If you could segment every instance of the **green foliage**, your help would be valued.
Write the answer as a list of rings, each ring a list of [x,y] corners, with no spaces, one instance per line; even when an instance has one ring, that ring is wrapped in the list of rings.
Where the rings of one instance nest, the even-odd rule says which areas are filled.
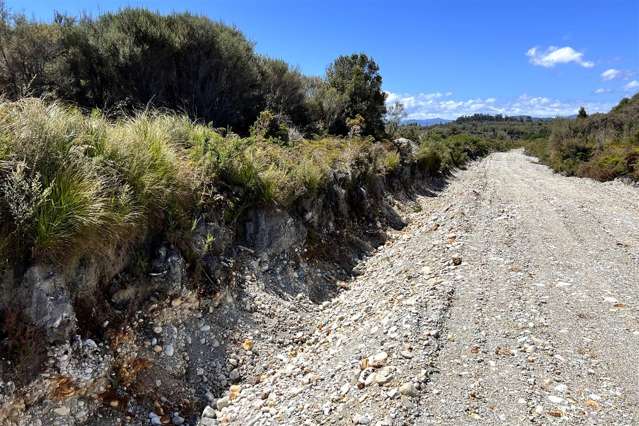
[[[626,176],[636,179],[639,175],[639,94],[632,98],[623,100],[607,114],[595,114],[588,116],[582,107],[576,120],[557,120],[553,123],[551,133],[547,140],[542,142],[528,143],[526,148],[529,153],[536,156],[555,170],[570,175],[589,177],[602,181],[614,179],[621,176]]]
[[[582,105],[578,111],[577,118],[579,119],[583,119],[588,117],[588,115],[584,107]]]
[[[306,80],[306,87],[310,112],[316,131],[323,134],[327,134],[331,133],[336,134],[346,134],[345,121],[345,110],[348,100],[345,94],[341,93],[335,88],[328,85],[325,81],[320,78],[310,78]]]
[[[419,150],[416,155],[418,164],[421,170],[432,176],[437,175],[442,169],[442,159],[440,151],[433,143],[424,142],[421,145]]]
[[[86,118],[78,110],[53,103],[48,105],[37,99],[24,99],[18,102],[0,104],[0,140],[6,155],[0,171],[0,230],[9,248],[45,258],[72,257],[90,248],[99,252],[115,245],[130,243],[148,227],[161,227],[179,221],[188,207],[195,188],[180,140],[180,120],[145,115],[113,125],[97,114]]]
[[[107,254],[114,247],[134,244],[147,235],[160,233],[177,237],[191,230],[193,217],[211,206],[216,194],[224,193],[238,205],[271,203],[287,207],[299,199],[319,192],[331,181],[333,171],[339,170],[356,180],[392,172],[401,165],[400,156],[393,148],[368,138],[301,140],[291,145],[274,143],[268,127],[256,126],[255,136],[242,138],[232,133],[223,135],[211,127],[195,123],[186,117],[150,112],[110,122],[97,110],[85,116],[77,109],[26,97],[20,101],[0,103],[0,237],[4,259],[10,254],[13,259],[28,257],[65,262],[86,252]],[[274,116],[269,112],[262,115],[268,125]]]
[[[382,78],[379,72],[379,68],[375,61],[364,54],[355,54],[348,56],[340,56],[327,68],[327,93],[341,108],[331,125],[330,132],[336,134],[346,134],[348,130],[346,120],[360,115],[364,120],[364,126],[361,132],[365,135],[381,136],[384,132],[384,125],[383,118],[386,111],[385,101],[386,96],[382,89]]]
[[[280,117],[276,116],[269,110],[265,110],[261,112],[256,121],[251,128],[251,135],[261,138],[268,139],[274,139],[278,142],[286,144],[289,140],[289,130]]]
[[[361,137],[366,123],[365,119],[359,114],[355,115],[357,116],[351,117],[346,119],[346,126],[348,129],[348,135],[350,138],[357,137]]]
[[[306,128],[311,124],[311,120],[309,108],[306,96],[306,79],[297,69],[293,69],[284,61],[261,57],[259,63],[259,67],[261,78],[261,95],[264,100],[266,109],[273,112],[277,116],[301,128]]]
[[[56,88],[55,73],[56,61],[62,50],[60,26],[31,22],[22,15],[11,15],[0,1],[0,88],[5,96],[14,99],[31,94],[35,94],[39,96],[55,92]]]
[[[404,105],[399,102],[397,102],[387,110],[385,119],[386,123],[386,133],[392,138],[397,138],[399,135],[399,130],[402,119],[406,117]]]
[[[268,203],[288,207],[300,199],[321,192],[338,175],[347,175],[354,182],[367,182],[371,176],[390,175],[400,167],[415,167],[432,176],[442,174],[496,148],[506,148],[512,139],[524,134],[533,138],[542,130],[531,123],[504,124],[498,128],[461,124],[429,130],[399,126],[401,107],[393,108],[387,117],[391,136],[409,131],[421,145],[414,162],[403,158],[391,144],[374,140],[385,136],[385,97],[378,65],[364,53],[339,57],[328,67],[325,78],[307,78],[282,61],[256,56],[252,44],[237,29],[188,13],[162,15],[143,9],[126,9],[94,18],[57,16],[53,24],[35,23],[0,6],[0,89],[9,101],[0,101],[0,263],[18,259],[67,261],[83,254],[106,255],[116,247],[126,247],[150,236],[176,237],[191,231],[192,219],[215,204],[216,195],[222,193],[236,207]],[[309,140],[301,137],[300,131],[324,136]],[[621,166],[610,158],[600,159],[614,169]],[[626,134],[637,141],[638,132]]]
[[[261,111],[269,110],[289,127],[302,133],[347,134],[346,120],[360,115],[366,120],[361,134],[379,136],[383,135],[384,93],[381,89],[382,80],[377,63],[363,54],[339,57],[328,69],[326,79],[306,77],[283,61],[260,56],[255,53],[253,46],[239,30],[201,16],[182,13],[163,15],[144,9],[126,8],[114,13],[106,13],[96,18],[87,17],[75,18],[59,15],[49,24],[30,21],[22,15],[11,14],[0,5],[0,90],[8,99],[17,100],[24,96],[47,96],[67,101],[86,109],[101,108],[110,116],[127,116],[149,107],[166,108],[186,114],[191,118],[246,134],[258,118]]]
[[[464,167],[467,162],[484,156],[495,151],[505,151],[520,146],[525,140],[536,139],[539,133],[544,133],[545,124],[525,120],[512,120],[503,118],[496,121],[489,121],[484,119],[491,116],[478,115],[476,120],[463,119],[460,123],[454,122],[443,125],[424,127],[416,125],[407,125],[399,126],[397,132],[400,136],[420,142],[420,146],[416,156],[417,165],[424,172],[430,175],[445,174],[456,168]]]
[[[401,158],[399,153],[395,151],[389,151],[384,158],[384,162],[383,167],[385,171],[390,172],[394,171],[398,169],[401,163]]]
[[[413,140],[417,140],[421,137],[437,140],[444,139],[457,134],[464,134],[473,135],[490,141],[507,143],[534,140],[547,138],[550,134],[549,121],[536,121],[506,117],[480,115],[466,118],[461,117],[455,121],[447,124],[424,127],[417,125],[403,125],[397,130],[400,136]],[[491,121],[486,117],[496,118]]]
[[[83,117],[78,111],[55,104],[46,106],[40,100],[26,99],[17,103],[0,105],[0,139],[6,154],[0,173],[0,186],[4,189],[0,195],[0,229],[9,248],[49,257],[57,256],[61,253],[71,254],[87,248],[117,243],[131,230],[129,226],[134,224],[139,212],[130,197],[130,186],[118,180],[118,175],[104,155],[104,128],[99,119]]]
[[[70,76],[67,82],[61,82],[63,97],[74,100],[85,107],[104,106],[118,106],[129,110],[149,104],[183,110],[191,115],[219,125],[246,129],[256,116],[261,106],[259,65],[251,43],[236,29],[191,14],[173,14],[165,16],[142,9],[124,9],[116,13],[107,13],[96,19],[84,18],[78,21],[66,18],[62,25],[62,43],[65,53],[60,72]]]
[[[532,122],[535,120],[530,116],[506,116],[501,114],[493,115],[487,114],[478,113],[471,115],[458,117],[454,122],[458,124],[469,123],[477,123],[486,122],[490,123],[511,122],[517,122],[521,123]]]

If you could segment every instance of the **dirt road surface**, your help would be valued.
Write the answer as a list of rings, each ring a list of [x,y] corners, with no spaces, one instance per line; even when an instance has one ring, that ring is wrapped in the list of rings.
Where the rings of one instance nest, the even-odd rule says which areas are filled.
[[[420,199],[421,211],[412,214],[411,223],[358,267],[360,275],[346,285],[349,289],[307,317],[312,334],[296,347],[279,354],[264,354],[263,362],[270,367],[259,384],[243,385],[238,395],[220,401],[202,419],[201,424],[301,425],[368,424],[372,425],[485,424],[639,424],[639,189],[618,182],[601,184],[590,180],[558,176],[520,151],[494,154],[460,172],[438,197]]]

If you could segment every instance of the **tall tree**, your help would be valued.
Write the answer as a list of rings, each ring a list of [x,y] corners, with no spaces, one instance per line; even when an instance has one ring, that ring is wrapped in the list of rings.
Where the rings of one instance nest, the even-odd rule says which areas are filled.
[[[265,108],[274,113],[282,119],[302,128],[306,127],[309,123],[309,113],[306,100],[306,89],[304,76],[296,69],[290,67],[285,61],[262,57],[260,59],[261,95],[265,103]]]
[[[382,91],[382,80],[377,63],[371,58],[364,54],[352,54],[351,56],[339,56],[327,69],[327,84],[346,99],[343,111],[339,119],[334,124],[333,132],[344,134],[348,131],[346,123],[347,118],[354,118],[358,115],[364,118],[363,134],[378,136],[384,134],[384,116],[386,112],[385,100],[387,95]]]

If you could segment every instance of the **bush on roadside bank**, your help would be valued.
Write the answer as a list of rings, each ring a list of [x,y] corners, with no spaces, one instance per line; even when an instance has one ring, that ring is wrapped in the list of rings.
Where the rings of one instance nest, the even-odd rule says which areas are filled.
[[[14,102],[0,102],[0,228],[3,257],[40,258],[61,261],[89,250],[99,252],[108,246],[132,244],[150,231],[178,236],[189,229],[196,211],[206,210],[215,194],[222,193],[241,202],[273,204],[286,208],[302,197],[311,195],[325,187],[332,172],[340,172],[362,176],[391,174],[402,166],[399,154],[393,144],[360,137],[346,138],[329,137],[281,144],[279,139],[263,133],[244,138],[231,133],[224,134],[209,126],[198,124],[185,117],[167,113],[147,112],[114,121],[108,120],[97,110],[87,116],[76,108],[32,98],[27,98]],[[437,176],[495,149],[487,141],[474,137],[458,135],[441,141],[422,141],[413,160],[426,175]]]
[[[612,180],[621,176],[639,181],[639,93],[631,98],[624,99],[607,114],[596,114],[571,120],[565,119],[555,120],[551,126],[551,133],[548,139],[526,143],[526,149],[528,153],[537,157],[556,171],[568,175],[591,178],[602,181]]]

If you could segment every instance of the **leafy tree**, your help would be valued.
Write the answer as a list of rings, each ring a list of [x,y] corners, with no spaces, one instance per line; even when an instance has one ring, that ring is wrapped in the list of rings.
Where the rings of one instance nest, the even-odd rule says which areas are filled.
[[[311,117],[316,129],[319,133],[346,134],[347,130],[345,112],[346,106],[348,101],[347,97],[335,88],[330,86],[326,81],[317,77],[306,79],[306,93],[308,106]]]
[[[345,99],[345,103],[338,119],[334,122],[332,132],[344,135],[348,130],[346,124],[346,119],[356,117],[359,113],[365,120],[363,131],[366,135],[381,136],[384,132],[384,125],[383,118],[386,111],[385,101],[386,96],[382,89],[382,80],[377,63],[371,58],[364,54],[353,54],[349,56],[340,56],[328,67],[326,75],[328,86]]]
[[[303,128],[307,127],[310,123],[310,114],[306,98],[305,77],[296,69],[290,67],[285,61],[262,57],[260,60],[261,94],[265,104],[265,108],[272,112],[279,117],[287,119],[293,124]]]
[[[4,5],[0,0],[0,88],[4,95],[12,99],[27,95],[41,96],[53,91],[55,87],[55,62],[61,53],[60,36],[60,27],[55,24],[50,25],[30,22],[22,15],[11,15]]]
[[[581,106],[578,112],[578,118],[583,119],[588,117],[588,115],[584,107],[582,106]]]

